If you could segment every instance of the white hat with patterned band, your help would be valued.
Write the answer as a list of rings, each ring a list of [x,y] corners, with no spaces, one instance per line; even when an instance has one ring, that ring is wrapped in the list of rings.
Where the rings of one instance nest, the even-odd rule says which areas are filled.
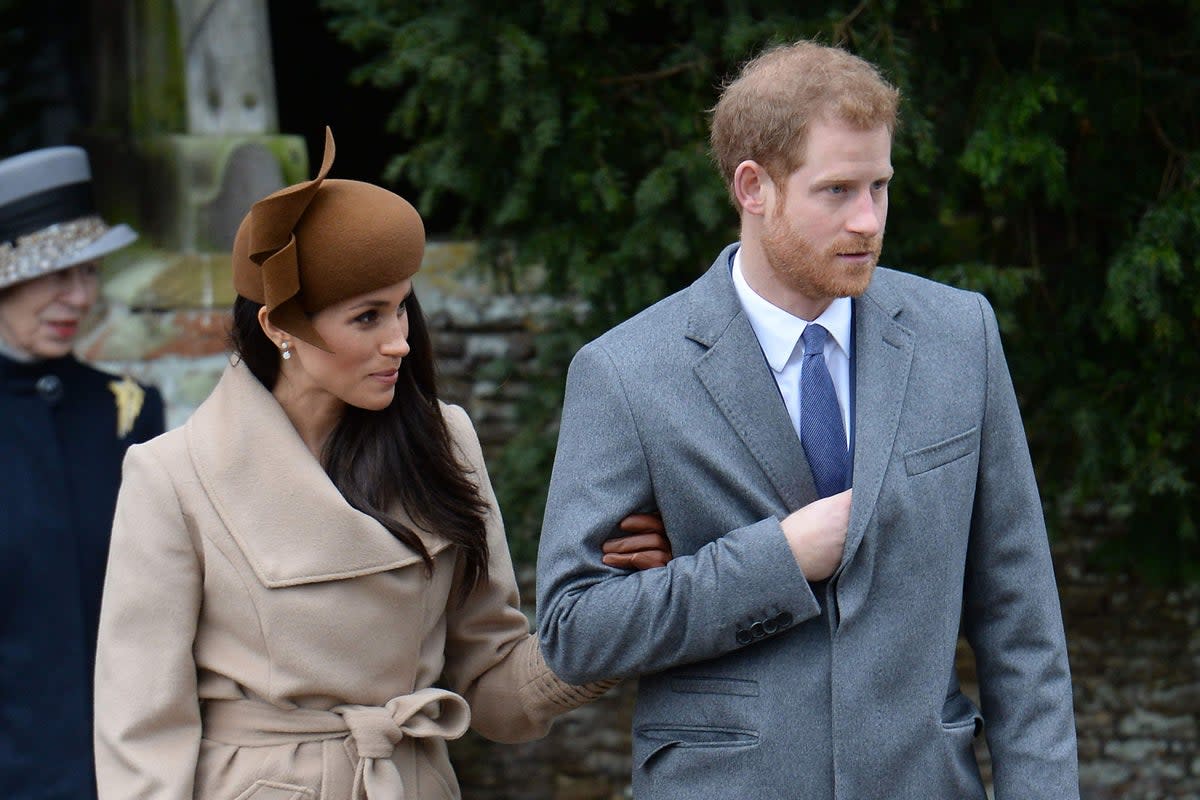
[[[91,172],[86,152],[79,147],[51,147],[0,160],[0,289],[30,279],[102,257],[135,241],[138,234],[126,225],[109,226],[101,218],[93,206]]]

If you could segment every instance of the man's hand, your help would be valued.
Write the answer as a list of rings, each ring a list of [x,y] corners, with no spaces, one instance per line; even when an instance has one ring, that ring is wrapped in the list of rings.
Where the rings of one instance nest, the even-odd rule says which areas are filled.
[[[840,564],[843,553],[850,512],[852,489],[815,501],[792,513],[780,522],[793,554],[806,579],[811,582],[828,579]]]
[[[664,566],[672,559],[672,552],[670,542],[665,536],[665,530],[659,514],[633,514],[620,521],[619,528],[630,535],[608,540],[602,546],[603,554],[602,561],[606,565],[622,569],[634,569],[641,570]]]

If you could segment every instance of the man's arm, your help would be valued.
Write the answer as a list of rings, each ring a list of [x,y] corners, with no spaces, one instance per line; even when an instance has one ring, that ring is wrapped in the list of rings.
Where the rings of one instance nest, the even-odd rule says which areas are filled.
[[[996,800],[1078,799],[1077,757],[1071,685],[1059,602],[1041,505],[1018,407],[992,308],[980,297],[987,348],[987,390],[978,479],[965,586],[964,626],[976,657],[989,747],[992,754]]]
[[[616,519],[658,507],[656,494],[671,488],[652,486],[644,448],[673,446],[670,440],[644,441],[613,360],[598,344],[581,349],[569,369],[561,431],[539,551],[538,582],[539,632],[546,660],[558,675],[572,682],[635,675],[723,655],[748,644],[744,631],[761,622],[770,634],[818,615],[819,607],[799,563],[806,563],[815,581],[826,563],[830,573],[840,557],[849,506],[849,494],[810,505],[785,520],[799,552],[795,552],[779,520],[771,516],[723,535],[692,554],[677,554],[666,567],[632,574],[603,565],[601,551]]]

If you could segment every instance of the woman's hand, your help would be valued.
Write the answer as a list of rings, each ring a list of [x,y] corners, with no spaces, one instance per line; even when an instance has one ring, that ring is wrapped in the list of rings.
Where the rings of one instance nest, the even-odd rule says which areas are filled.
[[[673,556],[670,543],[665,534],[665,530],[660,516],[656,513],[630,515],[620,522],[619,528],[629,535],[607,540],[602,547],[603,554],[602,563],[616,568],[642,570],[665,566]]]

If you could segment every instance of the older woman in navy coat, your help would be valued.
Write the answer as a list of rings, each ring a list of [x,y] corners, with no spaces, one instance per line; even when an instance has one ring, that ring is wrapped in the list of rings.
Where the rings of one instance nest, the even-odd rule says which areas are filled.
[[[79,363],[72,354],[76,334],[98,295],[98,259],[137,238],[127,226],[108,227],[91,207],[89,165],[84,150],[59,146],[0,160],[0,793],[11,800],[78,800],[95,796],[92,751],[92,670],[99,604],[122,459],[129,444],[146,440],[163,431],[163,404],[157,391]]]

